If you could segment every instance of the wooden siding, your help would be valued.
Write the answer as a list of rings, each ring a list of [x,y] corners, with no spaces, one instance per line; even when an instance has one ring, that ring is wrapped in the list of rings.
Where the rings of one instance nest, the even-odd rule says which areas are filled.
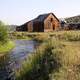
[[[29,21],[31,22],[28,22],[27,26],[28,30],[26,31],[31,32],[33,32],[33,21]]]
[[[44,31],[52,31],[57,30],[60,26],[60,24],[58,20],[51,14],[44,20]]]

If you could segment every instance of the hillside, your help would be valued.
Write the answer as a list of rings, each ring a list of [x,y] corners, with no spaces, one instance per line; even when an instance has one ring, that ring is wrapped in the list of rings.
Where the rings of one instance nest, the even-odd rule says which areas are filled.
[[[10,32],[11,31],[13,32],[16,31],[16,29],[17,25],[7,25]]]
[[[65,18],[65,19],[67,22],[68,23],[80,23],[80,15],[76,16],[70,17],[69,18]]]

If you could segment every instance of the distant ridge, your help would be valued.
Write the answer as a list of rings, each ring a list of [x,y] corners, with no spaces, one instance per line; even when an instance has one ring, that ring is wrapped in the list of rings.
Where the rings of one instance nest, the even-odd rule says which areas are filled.
[[[16,27],[19,25],[7,25],[9,30],[9,31],[13,32],[16,31]]]
[[[67,23],[80,23],[80,15],[75,16],[66,18],[65,19]]]

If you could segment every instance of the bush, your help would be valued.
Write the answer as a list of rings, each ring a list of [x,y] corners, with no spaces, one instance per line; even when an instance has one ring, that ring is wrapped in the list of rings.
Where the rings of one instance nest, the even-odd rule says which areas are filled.
[[[0,20],[0,42],[6,42],[8,39],[8,35],[7,28]]]

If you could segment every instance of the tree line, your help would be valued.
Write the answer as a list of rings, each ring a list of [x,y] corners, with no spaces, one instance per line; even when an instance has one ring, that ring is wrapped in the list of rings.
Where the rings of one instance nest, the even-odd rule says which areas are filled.
[[[70,24],[73,23],[80,23],[80,15],[76,16],[67,18],[65,18],[66,22]]]

